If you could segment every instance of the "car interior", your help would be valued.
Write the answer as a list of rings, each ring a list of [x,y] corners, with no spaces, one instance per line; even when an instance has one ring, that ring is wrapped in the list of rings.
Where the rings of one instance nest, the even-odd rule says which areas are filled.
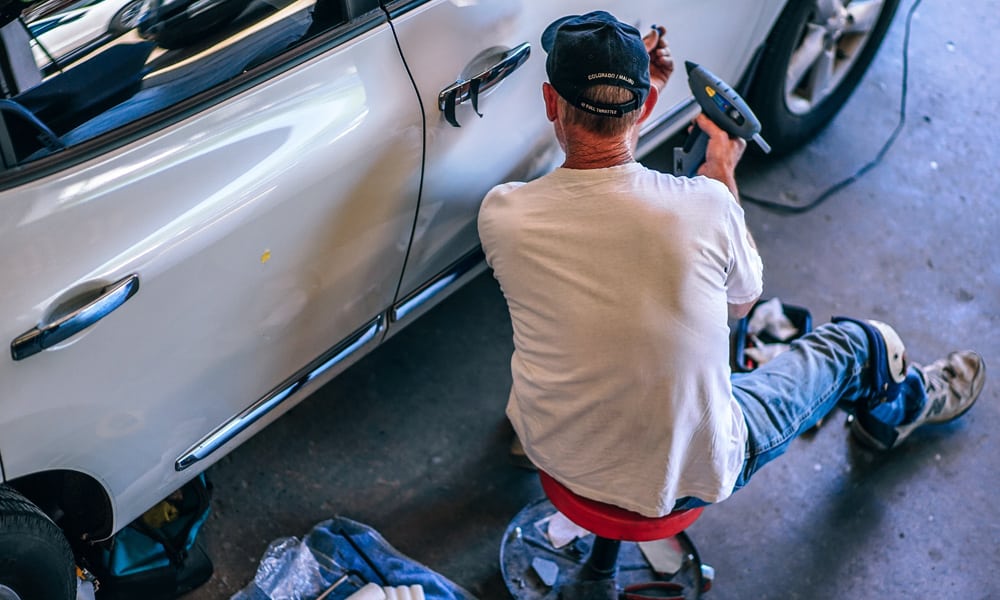
[[[235,19],[222,23],[187,46],[164,48],[154,40],[143,39],[135,29],[108,41],[99,39],[91,52],[71,52],[64,64],[55,56],[52,64],[38,65],[31,51],[31,32],[20,12],[21,2],[0,0],[0,157],[8,170],[123,127],[198,95],[252,72],[279,56],[294,58],[296,47],[316,47],[306,41],[347,39],[354,24],[368,20],[379,7],[378,0],[224,0],[246,4]]]

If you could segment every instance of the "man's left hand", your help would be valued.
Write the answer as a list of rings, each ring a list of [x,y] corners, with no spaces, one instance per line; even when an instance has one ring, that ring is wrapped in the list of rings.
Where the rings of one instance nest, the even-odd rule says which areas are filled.
[[[665,38],[666,31],[665,27],[657,25],[642,38],[650,57],[650,84],[656,86],[658,91],[662,91],[674,70],[674,62],[667,42]]]

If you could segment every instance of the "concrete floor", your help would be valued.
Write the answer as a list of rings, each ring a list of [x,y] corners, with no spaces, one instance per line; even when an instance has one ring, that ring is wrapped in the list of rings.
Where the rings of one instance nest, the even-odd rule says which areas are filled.
[[[957,423],[919,431],[899,450],[883,456],[854,447],[839,415],[756,476],[745,490],[709,510],[689,531],[704,558],[718,570],[712,598],[1000,598],[1000,508],[997,476],[1000,454],[1000,251],[993,238],[1000,224],[997,113],[1000,61],[989,40],[1000,28],[1000,2],[954,3],[930,0],[921,5],[913,25],[907,126],[883,162],[859,181],[806,215],[784,217],[747,205],[747,214],[765,262],[766,293],[809,308],[818,324],[837,314],[874,317],[896,324],[914,361],[929,362],[950,348],[975,348],[993,371],[978,405]],[[269,542],[279,537],[304,534],[316,523],[339,513],[377,528],[393,545],[487,600],[507,598],[497,565],[500,537],[510,517],[541,493],[534,475],[507,465],[508,430],[502,413],[509,385],[510,328],[505,306],[491,275],[485,274],[208,471],[216,492],[204,539],[217,567],[215,577],[186,600],[222,600],[247,584]],[[872,158],[895,124],[899,96],[904,16],[911,3],[905,0],[888,39],[855,96],[829,129],[798,154],[767,166],[747,161],[741,171],[742,190],[749,195],[801,203]]]

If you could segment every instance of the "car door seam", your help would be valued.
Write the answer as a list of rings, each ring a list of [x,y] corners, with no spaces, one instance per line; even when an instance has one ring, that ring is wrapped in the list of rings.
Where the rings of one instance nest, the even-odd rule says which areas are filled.
[[[412,251],[422,199],[426,169],[427,145],[427,119],[425,107],[412,71],[406,59],[390,12],[386,5],[385,0],[379,0],[379,5],[385,15],[403,66],[408,76],[419,107],[421,119],[421,148],[420,171],[415,210],[413,214],[409,237],[407,241],[407,245],[393,298],[394,303],[399,297],[410,256]]]

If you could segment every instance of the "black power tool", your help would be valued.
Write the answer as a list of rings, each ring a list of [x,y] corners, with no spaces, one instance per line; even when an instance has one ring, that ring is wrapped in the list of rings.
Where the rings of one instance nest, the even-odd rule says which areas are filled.
[[[703,67],[687,60],[685,64],[688,75],[689,86],[696,100],[707,117],[717,125],[731,135],[754,141],[766,153],[770,153],[770,147],[760,135],[760,122],[740,95],[722,80]],[[682,147],[674,149],[674,174],[680,176],[694,176],[700,166],[704,161],[709,137],[695,124]]]

